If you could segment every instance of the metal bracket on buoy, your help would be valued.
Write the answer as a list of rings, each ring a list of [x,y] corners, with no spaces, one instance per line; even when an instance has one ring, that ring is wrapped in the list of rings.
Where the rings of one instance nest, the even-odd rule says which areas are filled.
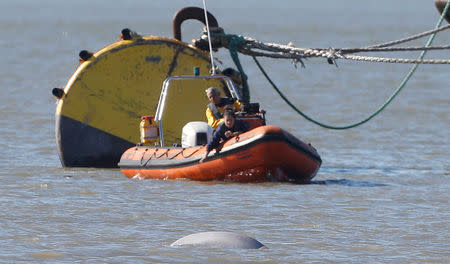
[[[63,89],[61,88],[54,88],[52,89],[52,93],[57,99],[61,99],[64,95],[65,97],[65,93]]]

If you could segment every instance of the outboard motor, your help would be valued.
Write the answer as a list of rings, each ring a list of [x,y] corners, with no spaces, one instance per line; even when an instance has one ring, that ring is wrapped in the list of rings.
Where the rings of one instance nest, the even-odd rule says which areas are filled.
[[[190,122],[185,125],[182,130],[182,147],[185,148],[204,145],[211,141],[213,133],[213,128],[205,122],[197,121],[193,121],[195,122]]]

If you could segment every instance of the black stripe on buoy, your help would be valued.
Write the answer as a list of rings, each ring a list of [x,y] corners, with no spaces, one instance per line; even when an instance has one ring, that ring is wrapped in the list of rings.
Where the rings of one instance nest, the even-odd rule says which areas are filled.
[[[86,167],[109,168],[116,168],[122,154],[127,149],[136,145],[123,139],[100,130],[83,123],[61,115],[56,115],[56,137],[58,152],[61,162],[64,167]]]

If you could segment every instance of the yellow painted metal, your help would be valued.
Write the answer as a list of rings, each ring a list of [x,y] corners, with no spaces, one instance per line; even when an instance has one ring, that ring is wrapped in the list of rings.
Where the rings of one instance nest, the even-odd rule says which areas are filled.
[[[139,142],[139,129],[140,117],[144,115],[153,115],[156,111],[162,84],[166,77],[177,75],[193,75],[193,67],[200,67],[201,73],[206,74],[210,71],[209,54],[177,40],[151,36],[136,40],[123,40],[112,44],[98,51],[88,61],[81,63],[64,88],[66,96],[59,101],[56,114],[67,117],[103,131],[133,143]],[[183,96],[175,96],[170,98],[168,109],[172,114],[165,122],[165,127],[175,134],[171,137],[169,132],[166,139],[167,144],[178,143],[181,133],[179,121],[173,113],[180,112],[184,116],[189,115],[191,121],[206,121],[204,110],[206,106],[207,102],[203,87],[199,90],[197,84],[183,84],[192,93],[183,93]],[[197,102],[186,108],[185,101]],[[193,105],[201,107],[204,111],[193,110]]]

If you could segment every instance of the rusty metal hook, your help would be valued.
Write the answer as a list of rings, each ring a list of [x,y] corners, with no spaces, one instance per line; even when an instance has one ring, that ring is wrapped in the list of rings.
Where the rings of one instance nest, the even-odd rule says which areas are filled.
[[[174,38],[180,41],[181,41],[181,26],[182,22],[186,20],[193,19],[197,20],[201,22],[206,26],[206,22],[204,14],[204,9],[197,7],[185,7],[178,11],[174,16],[172,24],[173,30]],[[207,12],[208,17],[209,27],[218,27],[218,23],[216,19],[211,13]]]
[[[440,13],[441,14],[442,14],[446,5],[448,1],[449,0],[435,0],[435,5],[438,10]],[[450,9],[446,14],[445,18],[449,24],[450,22]]]

